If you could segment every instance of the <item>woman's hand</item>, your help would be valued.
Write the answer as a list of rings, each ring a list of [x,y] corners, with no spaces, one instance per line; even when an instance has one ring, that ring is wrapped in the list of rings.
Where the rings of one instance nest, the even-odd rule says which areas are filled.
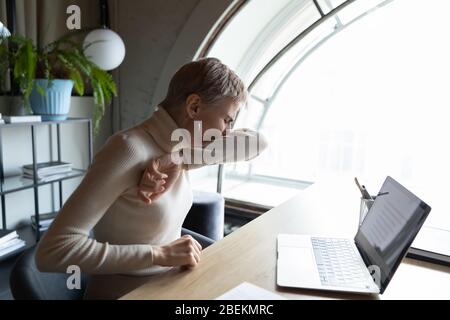
[[[167,154],[152,160],[149,166],[144,172],[139,184],[138,195],[146,204],[150,204],[157,200],[163,193],[171,187],[178,178],[182,168],[180,164],[174,162],[171,154]]]
[[[196,241],[193,237],[189,235],[185,235],[167,245],[161,246],[153,246],[153,264],[157,265],[166,266],[182,266],[195,267],[199,263],[202,251],[202,248],[198,241]]]

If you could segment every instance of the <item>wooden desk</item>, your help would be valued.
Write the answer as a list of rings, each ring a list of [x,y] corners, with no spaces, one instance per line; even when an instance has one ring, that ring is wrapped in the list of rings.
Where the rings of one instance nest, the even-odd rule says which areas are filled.
[[[353,180],[349,178],[323,182],[318,182],[292,199],[269,211],[203,251],[202,260],[196,268],[189,270],[174,269],[164,274],[155,276],[145,284],[122,297],[122,299],[213,299],[245,281],[275,292],[289,299],[346,299],[351,298],[364,299],[368,298],[395,299],[450,299],[450,268],[409,259],[403,261],[385,292],[382,296],[369,296],[300,289],[287,289],[276,286],[276,238],[279,233],[323,234],[329,236],[340,236],[353,238],[357,230],[359,215],[359,195]]]

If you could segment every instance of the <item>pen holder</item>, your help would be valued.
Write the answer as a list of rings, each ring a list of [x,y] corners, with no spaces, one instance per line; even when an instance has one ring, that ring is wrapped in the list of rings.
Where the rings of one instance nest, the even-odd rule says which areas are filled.
[[[367,199],[361,198],[360,207],[359,225],[361,225],[363,222],[368,212],[372,206],[374,202],[376,197],[372,196],[373,199]]]

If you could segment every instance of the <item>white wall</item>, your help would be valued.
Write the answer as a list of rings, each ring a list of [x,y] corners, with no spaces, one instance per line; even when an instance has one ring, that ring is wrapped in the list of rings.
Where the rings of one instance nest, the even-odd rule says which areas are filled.
[[[117,0],[112,4],[113,14],[112,28],[120,34],[125,43],[127,53],[124,62],[115,74],[115,78],[119,83],[119,92],[118,105],[120,105],[119,128],[127,128],[145,119],[153,112],[155,105],[163,99],[171,76],[181,65],[192,60],[203,41],[223,13],[233,1],[229,0],[137,0],[131,1]]]

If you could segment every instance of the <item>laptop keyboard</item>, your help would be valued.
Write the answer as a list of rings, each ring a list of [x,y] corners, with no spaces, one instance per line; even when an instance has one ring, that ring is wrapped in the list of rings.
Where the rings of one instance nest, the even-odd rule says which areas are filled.
[[[363,288],[367,288],[367,278],[361,267],[360,259],[353,249],[351,240],[347,239],[317,238],[311,238],[311,239],[316,262],[318,269],[322,285],[331,286],[337,286]]]

